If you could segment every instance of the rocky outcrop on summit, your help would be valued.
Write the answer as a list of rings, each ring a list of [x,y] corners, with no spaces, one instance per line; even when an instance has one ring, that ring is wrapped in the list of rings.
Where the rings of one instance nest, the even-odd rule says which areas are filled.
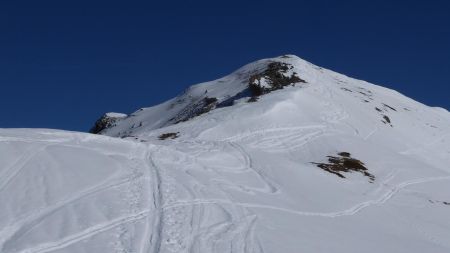
[[[256,98],[260,96],[268,93],[275,90],[282,89],[286,86],[295,84],[296,83],[306,83],[306,81],[297,76],[297,73],[293,71],[294,67],[290,64],[285,63],[281,62],[271,62],[263,72],[250,76],[249,81],[249,88],[252,98],[248,101],[253,102],[257,100]]]
[[[216,108],[231,106],[238,100],[242,98],[249,97],[248,102],[256,102],[259,97],[276,90],[283,89],[284,87],[298,83],[306,83],[306,81],[300,78],[294,70],[294,66],[287,63],[276,61],[268,63],[264,70],[256,74],[250,75],[248,78],[248,85],[244,90],[229,98],[220,100],[215,97],[208,97],[206,91],[204,97],[193,103],[188,106],[175,117],[170,120],[175,123],[175,124],[186,121],[192,118],[208,112]]]

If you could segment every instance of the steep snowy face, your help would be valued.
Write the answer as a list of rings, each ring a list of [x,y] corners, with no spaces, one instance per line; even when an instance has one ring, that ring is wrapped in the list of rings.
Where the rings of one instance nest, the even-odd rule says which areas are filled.
[[[125,136],[134,135],[134,133],[148,131],[190,120],[196,117],[209,112],[215,109],[232,106],[239,103],[257,101],[259,97],[276,90],[291,86],[300,86],[307,82],[301,77],[301,73],[308,77],[308,72],[313,71],[313,65],[306,62],[295,56],[288,55],[277,58],[261,60],[247,65],[227,76],[214,81],[194,85],[189,88],[181,95],[162,104],[148,108],[143,108],[133,113],[114,124],[109,124],[105,127],[101,128],[97,133],[114,136]]]
[[[355,135],[363,139],[373,139],[388,147],[393,142],[406,149],[423,143],[447,132],[449,114],[445,109],[427,107],[392,90],[348,77],[332,71],[321,68],[292,55],[286,55],[280,57],[260,60],[242,67],[233,73],[220,79],[191,86],[182,94],[177,97],[159,105],[141,109],[125,117],[114,119],[114,124],[109,124],[98,132],[105,135],[123,137],[154,136],[149,139],[158,139],[159,135],[169,132],[179,133],[179,137],[194,138],[225,138],[253,131],[260,131],[262,127],[269,129],[276,127],[297,127],[301,125],[320,125],[334,132],[339,131],[344,134]]]

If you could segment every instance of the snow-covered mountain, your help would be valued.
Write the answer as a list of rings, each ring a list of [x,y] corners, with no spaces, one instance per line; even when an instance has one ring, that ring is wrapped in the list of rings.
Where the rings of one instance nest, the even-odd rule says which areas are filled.
[[[229,75],[214,81],[194,85],[177,97],[157,106],[141,109],[129,115],[110,112],[97,121],[91,131],[98,135],[45,129],[1,129],[0,134],[0,252],[10,253],[77,252],[136,252],[144,253],[169,252],[285,252],[437,252],[450,252],[450,113],[444,109],[425,106],[394,91],[321,68],[292,55],[286,55],[249,64]]]

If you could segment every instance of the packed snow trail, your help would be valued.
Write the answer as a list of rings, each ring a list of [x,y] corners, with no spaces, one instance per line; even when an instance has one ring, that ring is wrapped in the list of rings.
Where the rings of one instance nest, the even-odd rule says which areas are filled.
[[[204,190],[206,186],[203,182],[197,180],[188,182],[192,187],[176,181],[176,176],[180,176],[183,170],[183,165],[175,162],[169,158],[165,158],[164,152],[171,151],[164,147],[160,147],[153,153],[155,168],[165,167],[164,171],[160,171],[161,186],[160,189],[162,200],[164,204],[161,208],[161,234],[159,252],[227,252],[231,251],[236,252],[258,252],[254,250],[257,239],[254,238],[253,226],[256,216],[252,215],[244,208],[237,204],[233,205],[233,200],[227,196],[227,192],[223,190],[220,184],[210,189],[206,193]],[[228,197],[228,205],[223,205],[216,203],[213,207],[197,206],[172,206],[172,208],[164,208],[164,205],[170,205],[177,202],[179,198],[187,197],[193,199],[210,194],[219,194],[224,197]],[[216,223],[207,224],[211,221],[205,220],[205,216],[211,215],[210,219],[218,221]]]

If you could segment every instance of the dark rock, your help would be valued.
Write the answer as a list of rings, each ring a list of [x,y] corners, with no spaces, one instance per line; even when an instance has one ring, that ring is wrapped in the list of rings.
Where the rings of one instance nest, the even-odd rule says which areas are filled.
[[[104,115],[95,122],[93,127],[91,128],[89,132],[94,134],[98,134],[104,130],[109,128],[115,126],[117,121],[121,120],[127,117],[127,115],[126,114],[116,113],[107,113]]]
[[[174,133],[172,132],[170,133],[165,133],[158,136],[159,139],[161,140],[165,140],[171,138],[169,139],[174,139],[178,137],[179,137],[179,132]]]
[[[171,119],[175,124],[186,121],[190,119],[200,115],[208,112],[212,110],[216,107],[218,103],[218,99],[214,97],[204,97],[204,98],[198,101],[189,105],[181,111],[178,115]]]
[[[338,177],[345,178],[343,173],[352,172],[360,172],[365,176],[369,178],[369,182],[373,182],[375,180],[375,176],[368,172],[368,169],[366,168],[364,163],[359,160],[352,158],[350,153],[346,152],[341,152],[336,156],[328,156],[328,163],[313,163],[318,167],[330,173],[337,175]]]
[[[285,86],[292,85],[296,83],[305,83],[307,82],[297,76],[295,72],[289,76],[285,74],[291,69],[293,69],[293,66],[289,64],[280,62],[273,62],[268,64],[267,68],[261,73],[255,74],[249,77],[249,84],[248,88],[252,97],[258,97],[265,94],[269,93],[272,91],[284,88]],[[266,83],[262,83],[263,78]]]
[[[349,92],[353,92],[353,91],[347,88],[343,87],[341,87],[341,91],[342,90]]]
[[[388,108],[394,111],[398,111],[396,109],[388,105],[383,103],[383,106]]]

